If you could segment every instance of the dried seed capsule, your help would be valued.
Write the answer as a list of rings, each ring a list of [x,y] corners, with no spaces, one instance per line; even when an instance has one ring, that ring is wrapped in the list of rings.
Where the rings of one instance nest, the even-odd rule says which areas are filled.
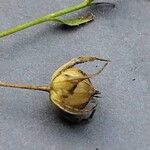
[[[51,85],[51,92],[50,90],[51,99],[59,103],[63,103],[63,104],[68,106],[69,107],[80,109],[84,108],[87,103],[89,102],[90,98],[94,95],[95,91],[95,90],[92,84],[89,79],[86,79],[84,78],[88,76],[80,71],[78,68],[73,67],[68,69],[67,69],[59,74],[57,77],[52,80]]]
[[[6,87],[19,88],[45,91],[49,93],[50,100],[59,108],[66,118],[73,121],[78,121],[90,118],[92,117],[96,109],[97,103],[94,97],[97,97],[98,91],[94,89],[94,87],[91,82],[90,78],[102,72],[102,71],[106,66],[108,64],[109,60],[88,56],[84,56],[76,58],[75,58],[63,65],[55,71],[53,75],[52,76],[50,84],[45,86],[40,86],[24,84],[20,84],[10,83],[0,82],[0,86]],[[88,75],[75,66],[77,64],[93,61],[96,61],[94,60],[98,60],[106,62],[102,69],[97,72],[97,73],[90,75]]]
[[[53,75],[52,77],[50,89],[50,98],[54,104],[58,106],[59,108],[65,112],[65,117],[70,120],[78,120],[87,119],[93,116],[94,113],[96,108],[97,102],[93,98],[97,93],[98,95],[98,91],[95,90],[90,80],[91,77],[100,73],[108,63],[108,60],[96,58],[97,57],[87,57],[83,56],[85,57],[81,57],[73,59],[69,62],[60,67]],[[95,74],[91,75],[88,75],[76,67],[74,66],[77,64],[86,62],[91,61],[93,61],[96,60],[106,61],[106,62],[103,68]]]

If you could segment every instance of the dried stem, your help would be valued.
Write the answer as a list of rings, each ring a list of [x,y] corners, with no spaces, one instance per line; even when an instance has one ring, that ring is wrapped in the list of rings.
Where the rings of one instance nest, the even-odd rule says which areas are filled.
[[[28,84],[19,84],[7,82],[1,82],[0,80],[0,87],[7,87],[16,88],[25,89],[34,90],[43,91],[50,92],[50,86],[46,85],[40,86]]]

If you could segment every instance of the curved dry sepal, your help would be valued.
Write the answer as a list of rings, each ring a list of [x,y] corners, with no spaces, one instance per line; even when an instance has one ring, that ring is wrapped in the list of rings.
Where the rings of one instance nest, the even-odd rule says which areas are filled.
[[[94,111],[96,109],[97,105],[97,101],[95,99],[91,99],[93,100],[90,100],[86,106],[82,109],[75,108],[70,106],[63,103],[61,103],[58,101],[54,101],[52,102],[62,110],[67,113],[74,115],[83,116],[88,115]]]
[[[95,73],[91,74],[85,74],[84,72],[85,76],[83,77],[75,77],[69,76],[66,74],[68,76],[68,80],[67,78],[66,81],[75,82],[73,83],[77,82],[76,83],[82,82],[82,81],[87,79],[92,78],[101,73],[108,64],[108,62],[106,62],[102,68]],[[60,80],[59,82],[61,82]],[[80,71],[81,71],[81,70],[80,69]],[[82,73],[83,73],[83,72],[82,71]],[[56,82],[55,81],[55,83],[56,83]]]
[[[52,19],[52,21],[65,25],[70,26],[79,26],[79,25],[87,23],[93,20],[94,19],[94,15],[93,14],[89,14],[81,17],[68,19],[64,19],[56,18]]]
[[[97,60],[106,62],[105,66],[104,67],[109,63],[107,62],[109,62],[111,61],[106,59],[100,58],[99,58],[91,56],[83,56],[75,58],[72,59],[68,62],[63,65],[55,71],[53,75],[51,80],[54,80],[60,73],[61,75],[61,72],[78,64],[84,63],[87,62],[91,62]],[[104,68],[98,71],[98,72],[93,75],[95,75],[99,74]]]
[[[65,119],[68,121],[71,121],[73,123],[78,123],[82,121],[92,119],[93,116],[96,110],[97,102],[95,100],[91,100],[89,103],[84,109],[75,111],[76,110],[70,109],[72,110],[68,109],[64,109],[66,110],[59,109],[60,111],[60,115]]]

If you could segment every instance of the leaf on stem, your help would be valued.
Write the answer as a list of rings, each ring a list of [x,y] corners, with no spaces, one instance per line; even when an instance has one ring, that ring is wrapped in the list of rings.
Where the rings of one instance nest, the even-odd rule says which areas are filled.
[[[76,18],[67,19],[63,19],[55,18],[51,21],[55,21],[55,22],[69,26],[79,26],[79,25],[87,23],[93,20],[94,19],[94,15],[92,14],[88,14],[88,15]]]
[[[88,5],[92,3],[94,0],[85,0],[85,1]]]

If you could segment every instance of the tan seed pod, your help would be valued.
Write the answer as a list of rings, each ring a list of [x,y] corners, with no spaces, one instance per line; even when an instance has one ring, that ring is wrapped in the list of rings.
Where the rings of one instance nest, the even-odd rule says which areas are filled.
[[[48,92],[49,94],[50,101],[52,101],[61,111],[67,118],[68,119],[80,121],[80,120],[87,119],[92,116],[95,111],[97,104],[96,100],[93,98],[98,96],[96,95],[100,93],[95,89],[90,80],[90,78],[101,73],[104,68],[105,68],[109,61],[109,60],[99,58],[90,56],[80,56],[82,57],[75,58],[63,65],[55,71],[51,78],[50,85],[40,86],[24,84],[18,84],[12,83],[0,82],[0,86],[6,87],[19,88],[35,90],[39,90]],[[87,62],[96,61],[94,60],[104,61],[105,63],[101,70],[94,74],[89,75],[80,70],[79,68],[75,67],[75,65]]]

